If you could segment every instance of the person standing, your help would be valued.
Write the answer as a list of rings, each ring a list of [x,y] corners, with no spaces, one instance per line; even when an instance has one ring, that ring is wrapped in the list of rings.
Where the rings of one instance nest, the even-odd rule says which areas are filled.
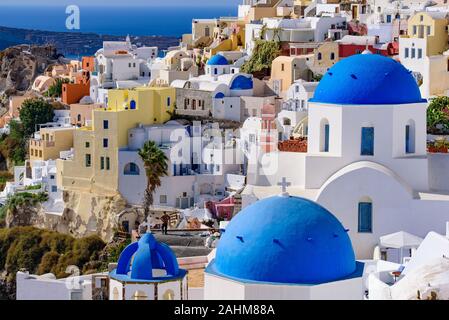
[[[168,224],[170,220],[170,216],[165,212],[164,213],[160,219],[162,222],[162,234],[167,234]]]

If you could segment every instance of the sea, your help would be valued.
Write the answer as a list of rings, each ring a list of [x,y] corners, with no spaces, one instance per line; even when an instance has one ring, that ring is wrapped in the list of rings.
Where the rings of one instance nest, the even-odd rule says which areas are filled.
[[[233,5],[214,6],[207,6],[208,0],[205,0],[203,7],[193,6],[154,6],[138,7],[134,6],[126,7],[113,7],[79,6],[80,18],[80,30],[67,30],[66,21],[69,16],[66,12],[66,6],[48,6],[0,5],[0,26],[48,31],[67,32],[90,32],[105,35],[147,35],[180,36],[185,33],[191,33],[192,19],[197,18],[213,18],[233,16],[237,16],[237,6]]]

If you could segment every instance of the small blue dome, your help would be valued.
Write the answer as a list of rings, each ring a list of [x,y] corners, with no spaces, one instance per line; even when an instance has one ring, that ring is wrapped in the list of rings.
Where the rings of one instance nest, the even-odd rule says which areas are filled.
[[[208,60],[207,65],[228,65],[228,62],[226,58],[219,54],[213,56]]]
[[[242,75],[238,75],[233,81],[230,88],[232,90],[246,90],[253,89],[253,80],[251,77],[247,77]]]
[[[375,54],[357,54],[343,59],[337,63],[324,75],[316,89],[314,96],[310,101],[314,102],[334,104],[367,105],[390,104],[401,104],[425,102],[427,100],[422,99],[419,88],[412,74],[400,63],[390,58]]]
[[[178,263],[176,257],[170,247],[165,244],[157,242],[157,241],[151,233],[147,233],[142,236],[138,242],[132,243],[125,248],[120,255],[118,262],[117,268],[110,273],[110,276],[117,279],[125,281],[147,281],[164,280],[179,277],[185,275],[185,270],[179,269]],[[158,277],[153,277],[153,269],[164,269],[166,272],[166,276]]]
[[[220,275],[243,280],[263,282],[306,284],[316,284],[338,280],[351,275],[356,271],[356,264],[355,257],[351,242],[346,231],[339,221],[326,209],[314,202],[303,198],[275,196],[258,201],[242,210],[228,225],[219,243],[212,269]]]

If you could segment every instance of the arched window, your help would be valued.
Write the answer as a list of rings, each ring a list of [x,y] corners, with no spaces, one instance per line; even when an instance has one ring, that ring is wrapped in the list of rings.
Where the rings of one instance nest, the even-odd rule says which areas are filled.
[[[406,154],[415,153],[415,123],[413,120],[409,120],[406,126],[405,127],[405,150]]]
[[[361,130],[361,155],[367,156],[371,156],[374,155],[374,127],[362,127]]]
[[[358,204],[358,232],[361,233],[371,233],[372,231],[372,213],[373,209],[372,200],[368,197],[364,197],[362,198],[361,198]]]
[[[136,109],[136,101],[135,100],[131,100],[130,103],[130,109]]]
[[[335,53],[333,52],[331,52],[330,57],[331,60],[334,60],[335,58]]]
[[[80,122],[81,120],[81,114],[78,114],[77,117],[77,121]]]
[[[134,292],[133,297],[132,295],[133,300],[148,300],[148,296],[147,295],[144,291],[138,290]]]
[[[320,134],[320,151],[323,152],[329,152],[329,142],[330,128],[328,120],[324,118],[324,119],[321,120],[320,129],[321,127]]]
[[[119,291],[117,287],[114,287],[113,292],[113,300],[119,300]]]
[[[319,52],[317,55],[317,60],[321,60],[322,58],[322,54]]]
[[[140,174],[140,170],[136,163],[131,162],[131,163],[126,164],[124,170],[124,175],[138,175]]]
[[[174,300],[175,296],[175,294],[173,290],[169,289],[165,291],[163,295],[163,300]]]
[[[288,118],[284,118],[283,121],[283,125],[286,125],[290,126],[291,124],[291,120]]]

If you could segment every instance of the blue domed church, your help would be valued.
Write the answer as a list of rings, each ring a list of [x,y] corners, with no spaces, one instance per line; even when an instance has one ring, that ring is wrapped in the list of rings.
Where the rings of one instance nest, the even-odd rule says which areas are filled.
[[[361,299],[363,295],[362,282],[363,264],[356,261],[351,241],[344,226],[326,209],[312,201],[302,198],[283,194],[263,199],[245,208],[232,220],[223,234],[216,251],[215,259],[208,265],[205,275],[205,299]]]
[[[275,167],[264,167],[263,161],[247,171],[255,173],[247,177],[248,184],[242,195],[242,207],[277,193],[277,184],[285,177],[291,185],[289,191],[291,195],[307,198],[319,204],[334,214],[346,227],[357,259],[371,259],[382,236],[399,231],[404,231],[424,238],[429,231],[445,232],[445,225],[449,218],[449,160],[440,154],[427,153],[427,124],[426,117],[428,102],[421,97],[420,90],[412,73],[396,60],[376,54],[357,54],[341,60],[328,70],[321,80],[308,104],[307,117],[307,152],[273,152],[268,155]],[[258,163],[255,159],[248,163]]]
[[[175,255],[168,245],[158,242],[151,233],[145,233],[139,240],[128,245],[121,253],[116,268],[110,272],[109,277],[110,281],[109,284],[110,300],[183,300],[187,299],[187,270],[180,269]]]

